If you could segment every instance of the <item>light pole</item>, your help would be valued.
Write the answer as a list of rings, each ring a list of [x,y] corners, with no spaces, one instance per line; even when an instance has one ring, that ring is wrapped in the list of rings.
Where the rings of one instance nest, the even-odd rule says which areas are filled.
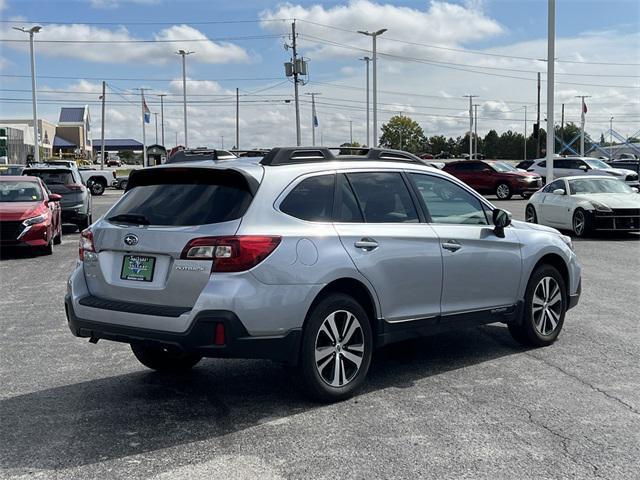
[[[318,125],[318,121],[317,116],[315,104],[315,95],[321,95],[321,93],[315,92],[308,92],[304,94],[311,96],[312,102],[311,114],[312,130],[312,146],[315,146],[315,129]]]
[[[613,115],[611,118],[610,116],[610,156],[609,161],[613,160],[613,130],[612,123],[614,119]]]
[[[469,118],[470,122],[469,137],[469,160],[471,160],[473,155],[473,149],[472,151],[473,145],[472,141],[473,129],[473,98],[477,97],[477,95],[468,94],[470,95],[464,95],[465,98],[469,98]]]
[[[555,71],[555,0],[548,0],[548,31],[547,74],[547,124],[546,147],[546,177],[547,182],[552,182],[554,173],[555,139],[554,112],[554,93]]]
[[[373,147],[377,147],[378,143],[377,118],[377,47],[377,37],[388,30],[384,28],[374,32],[362,31],[358,31],[358,33],[372,37],[372,49],[373,71],[373,79],[372,83],[373,89]]]
[[[580,144],[580,156],[584,156],[585,129],[585,127],[587,108],[585,102],[585,98],[590,98],[590,95],[579,95],[574,98],[581,98],[581,121]]]
[[[475,135],[474,144],[474,152],[475,158],[477,161],[478,153],[478,142],[477,125],[478,123],[477,118],[478,120],[477,109],[479,105],[480,104],[474,104],[474,128],[475,132],[474,137]]]
[[[371,58],[366,56],[361,59],[366,62],[366,144],[368,148],[370,145],[370,83],[369,78],[370,62]]]
[[[161,106],[161,136],[163,148],[165,145],[164,122],[164,117],[163,98],[168,95],[164,94],[159,94]]]
[[[38,126],[37,111],[36,88],[35,58],[34,49],[34,34],[40,32],[42,26],[34,26],[28,30],[21,27],[13,27],[13,29],[29,34],[30,48],[30,53],[32,85],[32,96],[33,118],[34,142],[34,159],[37,164],[40,160],[39,149],[39,137]]]
[[[350,146],[353,146],[353,131],[352,124],[353,126],[353,121],[350,120],[349,122],[350,138]]]
[[[525,104],[524,109],[524,151],[523,160],[527,161],[527,107]]]
[[[185,149],[188,148],[187,123],[187,112],[186,73],[186,56],[196,52],[190,51],[186,51],[181,49],[175,53],[182,57],[183,88],[183,94],[184,126],[184,137]]]
[[[158,113],[155,113],[154,111],[155,127],[155,143],[157,146],[158,142]]]

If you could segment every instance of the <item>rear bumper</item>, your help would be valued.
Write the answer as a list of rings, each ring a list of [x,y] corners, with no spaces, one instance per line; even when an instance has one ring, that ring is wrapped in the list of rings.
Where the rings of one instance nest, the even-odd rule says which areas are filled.
[[[63,223],[80,223],[86,220],[87,216],[86,208],[84,207],[63,208],[61,215],[61,219]]]
[[[222,310],[209,310],[199,312],[193,320],[188,330],[181,333],[163,331],[99,322],[81,318],[76,315],[70,296],[65,296],[65,309],[69,328],[74,336],[95,339],[101,339],[127,343],[138,343],[165,348],[175,351],[194,353],[205,357],[220,358],[253,358],[268,359],[297,364],[301,333],[300,329],[291,330],[281,336],[251,336],[233,312]],[[224,326],[225,337],[223,346],[214,344],[217,323]]]

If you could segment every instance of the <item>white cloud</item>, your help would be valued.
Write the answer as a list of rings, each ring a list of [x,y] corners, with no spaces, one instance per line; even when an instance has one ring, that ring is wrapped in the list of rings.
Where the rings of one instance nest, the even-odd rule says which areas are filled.
[[[49,24],[37,35],[38,45],[38,55],[72,58],[99,63],[131,63],[138,62],[160,64],[175,61],[175,50],[180,49],[195,50],[196,54],[189,56],[189,61],[214,64],[219,63],[247,62],[250,56],[241,46],[228,42],[216,42],[208,40],[205,34],[188,25],[174,25],[158,32],[151,38],[157,42],[139,43],[125,43],[134,40],[143,40],[134,36],[124,27],[109,29],[83,24],[61,25]],[[4,38],[16,40],[25,40],[24,34],[4,26],[0,31]],[[24,50],[28,49],[28,43],[7,43],[8,47]],[[88,39],[105,43],[73,43],[75,41],[84,41]],[[46,40],[67,41],[71,43],[45,43]]]
[[[145,5],[150,5],[159,3],[159,0],[91,0],[90,3],[92,7],[100,9],[112,9],[119,8],[121,4],[126,3],[138,4]]]

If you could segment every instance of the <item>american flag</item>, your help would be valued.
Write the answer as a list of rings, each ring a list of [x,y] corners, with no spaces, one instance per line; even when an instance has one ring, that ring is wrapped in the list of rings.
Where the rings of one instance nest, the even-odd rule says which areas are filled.
[[[150,117],[151,113],[146,103],[144,96],[144,94],[142,94],[142,105],[143,109],[144,121],[146,123],[150,123]]]

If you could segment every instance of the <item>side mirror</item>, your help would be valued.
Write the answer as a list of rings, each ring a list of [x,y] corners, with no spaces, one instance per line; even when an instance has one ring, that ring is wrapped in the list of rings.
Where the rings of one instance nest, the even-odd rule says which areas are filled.
[[[494,209],[492,216],[494,227],[494,231],[496,235],[500,237],[504,237],[504,229],[511,224],[512,217],[511,213],[505,210],[499,209]]]
[[[49,201],[55,202],[59,202],[62,198],[62,196],[58,194],[52,193],[50,194],[49,195]]]
[[[565,195],[565,190],[563,189],[555,189],[554,191],[553,189],[553,194],[556,195],[561,195],[559,196]]]
[[[586,165],[581,165],[580,164],[579,169],[585,171],[589,170],[589,167]]]

